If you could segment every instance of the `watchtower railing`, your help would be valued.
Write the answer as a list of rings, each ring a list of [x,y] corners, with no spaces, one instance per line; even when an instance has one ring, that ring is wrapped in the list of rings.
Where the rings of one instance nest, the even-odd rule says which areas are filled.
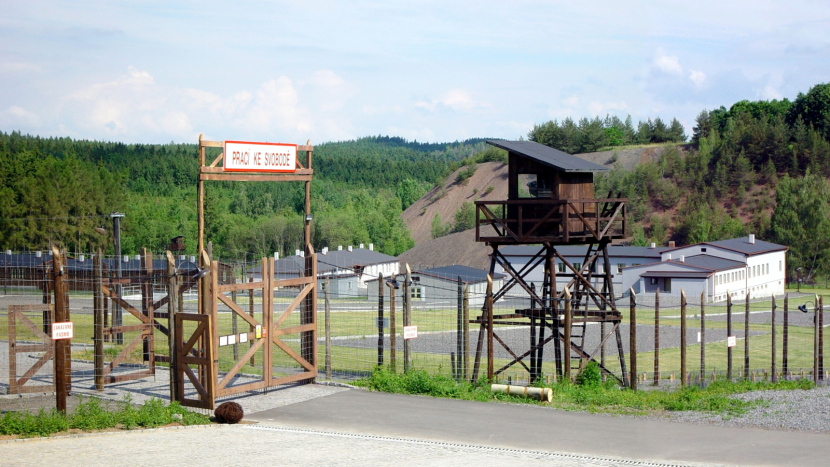
[[[540,243],[545,242],[570,243],[583,243],[597,241],[601,239],[620,239],[625,237],[626,225],[625,199],[583,199],[567,200],[521,199],[519,200],[487,201],[476,201],[476,240],[480,242],[492,242],[506,244]],[[483,227],[492,226],[485,232],[481,231]]]

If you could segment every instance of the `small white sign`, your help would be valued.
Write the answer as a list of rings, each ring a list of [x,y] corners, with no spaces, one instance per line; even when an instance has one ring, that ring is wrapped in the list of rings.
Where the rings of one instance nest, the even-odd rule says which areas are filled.
[[[239,341],[240,343],[244,343],[248,341],[248,335],[247,333],[243,333],[239,335]]]
[[[237,336],[235,335],[229,335],[228,338],[228,345],[232,345],[236,344],[236,340]]]
[[[56,322],[52,324],[52,339],[55,340],[72,339],[74,336],[73,322]]]
[[[220,336],[219,339],[219,347],[228,345],[228,337],[226,336]]]
[[[735,347],[737,344],[737,337],[735,336],[728,336],[727,341],[727,346],[728,348]]]
[[[697,342],[700,343],[701,341],[701,333],[699,330],[697,333]]]
[[[417,326],[404,326],[403,329],[403,337],[405,340],[414,339],[418,337]]]
[[[225,141],[224,148],[223,166],[225,171],[270,172],[295,172],[297,168],[296,160],[297,154],[297,144],[232,141]]]

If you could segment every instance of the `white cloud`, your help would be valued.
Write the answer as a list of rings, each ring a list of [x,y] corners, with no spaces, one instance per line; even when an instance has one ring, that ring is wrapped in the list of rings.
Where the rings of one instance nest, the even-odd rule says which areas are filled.
[[[569,107],[575,107],[579,102],[579,97],[575,95],[574,95],[562,100],[563,104]]]
[[[706,79],[706,75],[702,71],[694,70],[690,70],[689,78],[697,87],[701,87]]]
[[[674,74],[681,74],[684,72],[677,56],[672,56],[666,55],[662,49],[658,49],[657,54],[653,62],[655,67],[665,73]]]
[[[317,70],[312,76],[312,83],[319,86],[324,87],[337,87],[341,86],[345,83],[343,79],[331,70]]]
[[[416,108],[422,108],[431,112],[435,110],[438,106],[446,107],[456,111],[469,111],[477,108],[486,107],[490,107],[490,104],[473,99],[469,92],[459,89],[453,89],[444,94],[442,97],[428,101],[419,101],[414,104]]]
[[[775,99],[780,101],[783,97],[772,85],[766,85],[761,93],[764,99],[770,100]]]
[[[38,115],[23,108],[18,106],[11,106],[4,111],[0,111],[0,123],[3,127],[18,129],[26,127],[36,127],[40,126],[40,119]]]

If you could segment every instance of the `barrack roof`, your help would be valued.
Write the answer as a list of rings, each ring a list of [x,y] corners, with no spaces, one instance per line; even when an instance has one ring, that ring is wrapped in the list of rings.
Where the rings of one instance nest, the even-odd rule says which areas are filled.
[[[487,144],[533,159],[539,162],[564,172],[590,173],[595,172],[608,172],[608,168],[566,153],[562,151],[531,141],[487,140]]]

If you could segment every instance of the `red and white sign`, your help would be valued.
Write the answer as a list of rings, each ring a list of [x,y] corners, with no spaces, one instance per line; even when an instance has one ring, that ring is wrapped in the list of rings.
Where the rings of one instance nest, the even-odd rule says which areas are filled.
[[[403,329],[403,337],[405,340],[414,339],[418,337],[417,326],[404,326]]]
[[[727,346],[728,348],[737,346],[737,337],[735,336],[728,336],[727,339]]]
[[[268,172],[295,172],[297,168],[297,144],[230,141],[225,141],[224,148],[223,166],[225,171]]]
[[[55,340],[71,339],[74,337],[73,322],[56,322],[52,324],[52,339]]]

